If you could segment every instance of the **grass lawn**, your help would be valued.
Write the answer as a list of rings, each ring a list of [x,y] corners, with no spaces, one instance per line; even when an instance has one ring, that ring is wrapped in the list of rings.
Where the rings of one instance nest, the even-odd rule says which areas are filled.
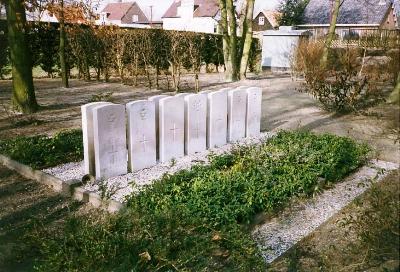
[[[37,263],[38,269],[44,271],[156,271],[171,271],[175,270],[194,271],[214,270],[221,271],[265,271],[265,265],[250,234],[251,223],[255,215],[260,212],[272,212],[286,204],[294,196],[307,197],[311,196],[330,184],[339,181],[364,163],[368,157],[369,147],[355,143],[352,139],[330,135],[316,135],[306,132],[280,132],[277,136],[260,145],[237,147],[231,153],[211,157],[210,165],[198,165],[171,175],[166,175],[158,181],[142,190],[138,195],[132,195],[128,200],[128,209],[117,214],[110,214],[98,212],[82,216],[73,216],[67,220],[63,229],[41,229],[31,242],[37,245],[41,256]]]

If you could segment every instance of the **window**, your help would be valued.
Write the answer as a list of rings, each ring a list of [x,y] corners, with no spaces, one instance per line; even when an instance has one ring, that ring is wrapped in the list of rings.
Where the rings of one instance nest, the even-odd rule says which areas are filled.
[[[260,25],[264,25],[265,23],[265,17],[264,16],[260,16],[259,19],[258,25],[259,24]]]
[[[138,22],[139,21],[138,16],[139,15],[133,15],[132,18],[132,22]]]

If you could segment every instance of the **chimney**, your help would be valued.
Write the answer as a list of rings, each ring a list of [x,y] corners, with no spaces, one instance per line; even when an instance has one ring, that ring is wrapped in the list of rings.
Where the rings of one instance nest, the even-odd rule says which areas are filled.
[[[193,17],[194,9],[194,0],[181,0],[181,5],[179,8],[179,12],[178,12],[181,18],[190,19],[194,18]]]

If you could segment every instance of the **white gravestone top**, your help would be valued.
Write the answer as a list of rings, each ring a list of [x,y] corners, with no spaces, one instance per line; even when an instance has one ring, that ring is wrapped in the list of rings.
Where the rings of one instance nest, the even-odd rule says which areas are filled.
[[[207,96],[203,94],[193,94],[185,96],[185,154],[189,155],[198,152],[205,151],[207,147],[206,143],[207,119]]]
[[[96,179],[105,179],[116,176],[126,174],[127,172],[127,160],[126,137],[126,129],[125,106],[123,105],[109,104],[96,107],[93,110],[94,141],[96,173]]]
[[[246,137],[256,137],[260,135],[261,122],[262,108],[262,89],[257,87],[247,88],[247,103],[246,126]]]
[[[223,90],[218,91],[209,93],[207,97],[208,101],[207,106],[207,147],[212,148],[219,147],[225,145],[227,140],[227,92]]]
[[[109,102],[94,102],[81,106],[82,122],[83,141],[84,153],[84,173],[89,175],[95,176],[95,158],[94,153],[93,118],[93,109],[96,107],[101,105],[110,104]]]
[[[161,162],[166,162],[174,158],[178,158],[184,156],[184,100],[179,97],[168,97],[160,100],[159,109],[159,140],[160,152],[159,154]]]
[[[156,140],[155,117],[155,105],[154,101],[142,100],[127,103],[126,107],[128,118],[128,167],[131,172],[136,171],[156,165]]]
[[[233,142],[237,141],[245,137],[246,121],[246,114],[247,94],[246,90],[242,89],[236,89],[228,92],[228,141]]]
[[[155,104],[155,118],[156,136],[156,149],[157,159],[159,159],[159,101],[164,98],[169,97],[168,95],[157,95],[148,98],[149,101],[153,101]]]

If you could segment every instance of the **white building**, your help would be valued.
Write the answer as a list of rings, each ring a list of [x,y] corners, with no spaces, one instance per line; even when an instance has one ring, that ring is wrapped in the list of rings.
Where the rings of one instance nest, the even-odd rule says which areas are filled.
[[[172,30],[189,31],[207,33],[218,33],[218,23],[220,16],[218,0],[176,0],[171,5],[162,18],[163,25],[163,29],[168,30]]]

